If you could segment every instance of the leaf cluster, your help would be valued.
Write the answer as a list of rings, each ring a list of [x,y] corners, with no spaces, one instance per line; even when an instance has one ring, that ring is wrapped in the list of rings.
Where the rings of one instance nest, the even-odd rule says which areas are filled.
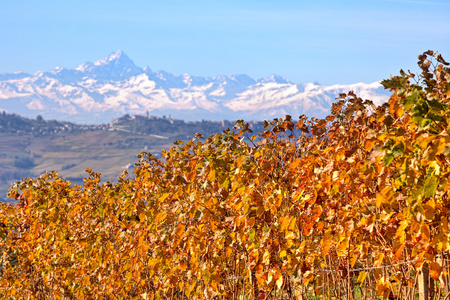
[[[418,270],[425,263],[429,264],[433,279],[439,279],[443,274],[439,257],[447,255],[450,248],[448,234],[450,158],[450,72],[440,54],[429,51],[418,57],[423,73],[417,76],[400,71],[401,74],[381,83],[394,91],[387,104],[376,106],[369,100],[363,100],[352,92],[340,95],[329,116],[321,120],[302,116],[296,121],[290,116],[265,123],[266,131],[255,134],[244,121],[237,121],[234,128],[204,139],[200,134],[186,143],[178,141],[171,149],[162,152],[163,161],[148,153],[141,153],[132,179],[124,173],[116,184],[100,182],[100,174],[90,171],[82,186],[73,186],[54,172],[35,179],[24,179],[11,188],[9,195],[21,201],[16,207],[1,205],[0,248],[3,252],[0,291],[2,297],[42,298],[50,294],[57,298],[109,298],[113,297],[155,299],[182,295],[194,299],[232,298],[239,294],[255,297],[273,294],[275,290],[296,294],[296,281],[305,286],[319,280],[318,270],[332,269],[347,277],[355,266],[391,265],[401,261],[412,260]],[[390,275],[375,273],[378,294],[385,297],[407,280],[394,272]],[[356,281],[364,283],[366,273],[360,273]]]

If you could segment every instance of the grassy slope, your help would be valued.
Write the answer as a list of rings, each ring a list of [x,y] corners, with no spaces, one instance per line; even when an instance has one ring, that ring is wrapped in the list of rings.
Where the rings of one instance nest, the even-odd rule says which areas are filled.
[[[14,181],[24,177],[37,176],[48,171],[56,170],[64,177],[69,179],[75,183],[80,183],[82,177],[86,176],[85,169],[91,167],[94,171],[102,173],[102,180],[114,180],[127,165],[136,163],[139,152],[144,151],[159,153],[161,149],[171,147],[174,140],[169,137],[165,139],[151,136],[119,131],[102,131],[98,130],[67,134],[59,134],[51,136],[45,136],[15,135],[0,133],[0,171],[0,175],[9,179],[0,181],[0,199],[6,199],[6,193],[9,187]],[[13,166],[18,160],[32,157],[35,165],[30,169]]]

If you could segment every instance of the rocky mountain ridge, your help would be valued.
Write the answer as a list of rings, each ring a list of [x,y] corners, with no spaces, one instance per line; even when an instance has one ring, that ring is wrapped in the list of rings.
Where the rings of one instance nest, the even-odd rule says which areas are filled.
[[[125,114],[144,114],[148,112],[153,115],[161,116],[166,115],[185,120],[233,120],[240,119],[260,121],[289,114],[293,116],[304,114],[310,117],[323,117],[329,114],[331,105],[340,93],[352,90],[359,96],[365,99],[370,99],[379,104],[387,100],[390,94],[379,83],[323,86],[316,83],[296,84],[282,77],[274,75],[266,78],[254,79],[244,74],[230,76],[202,77],[185,74],[178,76],[162,71],[153,72],[149,67],[139,68],[126,54],[119,50],[93,63],[87,62],[74,69],[57,68],[46,72],[39,71],[33,74],[18,72],[11,74],[0,74],[0,110],[33,117],[39,114],[48,119],[63,119],[69,121],[90,124],[106,123]]]

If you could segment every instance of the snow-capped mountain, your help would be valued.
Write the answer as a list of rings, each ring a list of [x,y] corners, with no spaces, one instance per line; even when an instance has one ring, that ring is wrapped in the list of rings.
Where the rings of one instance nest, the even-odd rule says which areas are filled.
[[[60,119],[91,124],[107,122],[126,113],[133,114],[170,115],[174,118],[189,120],[217,120],[228,119],[261,120],[282,117],[287,114],[297,117],[302,114],[312,117],[323,117],[329,114],[331,105],[340,93],[352,90],[363,99],[370,99],[379,104],[387,100],[390,94],[379,83],[324,86],[315,83],[295,84],[279,76],[273,76],[261,79],[253,79],[246,75],[207,77],[198,77],[187,74],[176,76],[163,71],[153,72],[149,67],[141,68],[137,67],[130,58],[120,50],[93,63],[85,63],[74,69],[56,68],[48,72],[0,74],[0,111],[4,110],[8,112],[34,117],[39,114],[48,119]]]

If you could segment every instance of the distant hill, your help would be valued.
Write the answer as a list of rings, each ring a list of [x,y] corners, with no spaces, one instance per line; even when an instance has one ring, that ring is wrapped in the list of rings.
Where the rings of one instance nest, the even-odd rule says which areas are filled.
[[[78,126],[69,122],[64,122],[52,120],[48,121],[43,119],[42,116],[38,116],[36,119],[32,119],[20,116],[16,114],[9,114],[4,111],[0,113],[0,133],[23,134],[28,134],[41,135],[52,134],[56,132],[67,130],[71,128],[77,127]]]
[[[166,117],[162,118],[153,116],[125,115],[107,124],[91,125],[83,125],[67,122],[51,120],[46,120],[41,117],[30,119],[14,114],[8,114],[4,112],[0,114],[0,180],[0,201],[6,201],[6,193],[8,189],[15,181],[25,177],[35,177],[48,171],[57,170],[64,178],[81,185],[87,167],[91,167],[94,171],[102,173],[102,180],[114,180],[122,170],[132,171],[139,152],[146,151],[158,156],[161,150],[172,147],[174,141],[179,140],[187,141],[193,137],[195,133],[202,133],[205,137],[221,132],[227,128],[233,127],[234,123],[227,121],[209,121],[187,122]],[[262,124],[257,122],[251,122],[250,127],[257,131],[263,130]]]
[[[336,97],[341,93],[352,90],[359,96],[365,99],[370,99],[379,104],[387,100],[390,94],[378,83],[323,86],[317,83],[295,84],[284,78],[274,75],[267,78],[254,79],[244,74],[231,76],[203,77],[186,74],[175,76],[164,71],[153,72],[149,67],[141,68],[137,66],[121,50],[93,63],[85,63],[74,69],[56,68],[50,71],[28,74],[19,72],[11,74],[0,74],[0,110],[34,117],[39,114],[48,119],[57,118],[81,123],[94,124],[106,123],[125,114],[144,114],[148,111],[152,115],[161,116],[165,115],[184,120],[200,120],[206,116],[211,120],[231,120],[240,119],[261,121],[290,114],[295,117],[304,114],[310,117],[323,117],[327,115]]]

